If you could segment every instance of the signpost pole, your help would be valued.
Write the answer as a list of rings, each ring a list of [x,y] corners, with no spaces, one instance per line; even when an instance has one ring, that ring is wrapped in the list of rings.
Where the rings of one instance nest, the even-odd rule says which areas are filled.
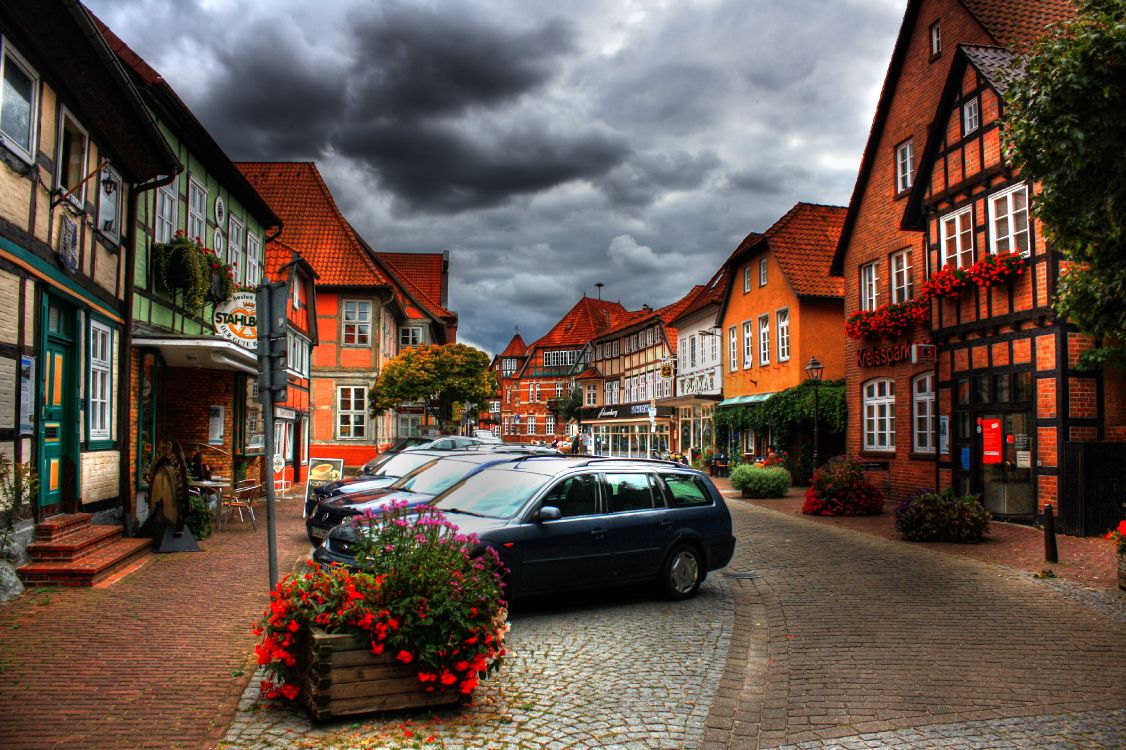
[[[277,587],[278,577],[276,541],[275,499],[272,462],[275,450],[274,441],[274,401],[271,386],[273,378],[271,356],[272,352],[269,328],[271,320],[269,285],[258,286],[256,311],[258,340],[259,376],[259,398],[263,405],[264,447],[266,465],[267,531],[267,540],[269,575],[269,590],[273,591]]]

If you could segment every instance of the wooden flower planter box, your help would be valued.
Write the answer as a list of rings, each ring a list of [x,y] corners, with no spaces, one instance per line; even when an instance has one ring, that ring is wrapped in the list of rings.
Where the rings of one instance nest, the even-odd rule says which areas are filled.
[[[441,690],[427,692],[417,678],[417,667],[400,663],[388,654],[375,655],[370,652],[370,640],[349,634],[329,634],[318,628],[313,628],[298,655],[301,678],[301,700],[314,720],[322,721],[334,718],[381,711],[439,706],[460,703],[462,696],[455,691]]]

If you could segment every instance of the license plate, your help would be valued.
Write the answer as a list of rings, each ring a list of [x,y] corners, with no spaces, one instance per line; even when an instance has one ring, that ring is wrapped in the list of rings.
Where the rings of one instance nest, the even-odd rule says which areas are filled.
[[[310,527],[310,535],[316,538],[323,538],[327,536],[328,530],[315,527]]]

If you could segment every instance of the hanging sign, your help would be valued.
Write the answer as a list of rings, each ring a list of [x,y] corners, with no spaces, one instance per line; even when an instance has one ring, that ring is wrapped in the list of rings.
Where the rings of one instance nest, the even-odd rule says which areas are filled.
[[[215,308],[213,316],[213,324],[217,334],[248,349],[255,350],[257,345],[256,295],[252,292],[236,292],[230,299]]]
[[[988,465],[1002,463],[1002,432],[1000,419],[984,419],[982,423],[983,456],[982,463]]]

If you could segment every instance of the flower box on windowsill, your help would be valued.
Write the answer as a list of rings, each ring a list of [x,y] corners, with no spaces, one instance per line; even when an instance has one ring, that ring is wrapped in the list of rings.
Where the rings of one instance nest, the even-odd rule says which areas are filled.
[[[309,630],[304,646],[298,653],[301,692],[300,697],[313,719],[320,721],[346,716],[375,712],[456,704],[466,697],[454,690],[426,689],[427,685],[418,680],[418,668],[401,663],[389,654],[372,654],[370,639],[349,633],[329,633],[315,627]]]

